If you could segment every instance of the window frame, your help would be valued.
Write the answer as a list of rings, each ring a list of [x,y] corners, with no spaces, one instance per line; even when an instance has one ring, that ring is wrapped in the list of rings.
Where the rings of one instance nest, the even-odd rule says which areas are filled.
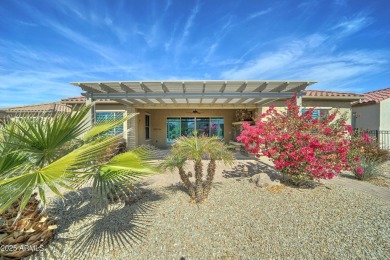
[[[122,113],[122,116],[124,119],[125,115],[125,111],[123,110],[100,110],[96,111],[95,109],[94,118],[94,122],[97,123],[97,114],[100,113]],[[126,128],[125,124],[127,122],[125,122],[123,123],[122,124],[122,135],[124,139],[126,135]],[[113,129],[115,134],[114,135],[120,134],[115,131],[117,131],[116,128],[121,127],[119,126]]]
[[[324,119],[321,116],[321,112],[324,111],[326,112],[326,116],[329,116],[329,114],[331,110],[331,108],[314,108],[313,111],[313,113],[312,119],[315,119],[319,121],[320,122]],[[311,107],[307,108],[302,108],[300,112],[301,112],[301,116],[302,115],[308,111],[309,110],[313,108]],[[318,112],[316,117],[313,117],[315,115],[315,111],[319,111]]]
[[[168,119],[174,119],[179,120],[179,128],[180,136],[184,136],[182,134],[182,123],[181,119],[184,118],[190,119],[189,118],[193,119],[194,126],[194,130],[197,130],[197,119],[207,118],[209,122],[209,132],[208,130],[209,136],[216,136],[210,134],[213,132],[212,127],[212,119],[216,119],[223,120],[223,129],[221,129],[222,136],[217,135],[222,141],[225,137],[225,118],[223,117],[209,117],[205,116],[195,117],[188,117],[186,116],[182,117],[178,116],[180,117],[168,116],[170,117],[166,117],[166,121],[165,123],[167,132],[165,138],[166,138],[166,142],[168,145],[173,143],[175,141],[168,141],[169,138],[168,137],[169,132],[168,127]]]
[[[149,113],[145,113],[145,139],[146,141],[150,141],[150,115]]]

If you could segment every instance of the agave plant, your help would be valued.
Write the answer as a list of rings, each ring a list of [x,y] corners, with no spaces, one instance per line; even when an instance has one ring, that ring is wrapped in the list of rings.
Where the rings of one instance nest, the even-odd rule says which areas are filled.
[[[107,135],[107,131],[120,125],[138,114],[131,114],[122,119],[99,123],[90,128],[86,119],[91,106],[79,108],[69,113],[56,114],[52,117],[42,117],[25,115],[12,120],[0,128],[0,245],[18,250],[0,250],[0,256],[11,257],[22,257],[33,253],[33,249],[47,244],[52,237],[56,227],[53,220],[47,217],[45,210],[48,190],[63,198],[63,190],[74,190],[90,183],[94,192],[101,201],[107,201],[107,194],[114,192],[124,196],[135,186],[131,183],[146,175],[155,173],[157,169],[152,162],[155,150],[149,147],[140,147],[117,155],[117,148],[123,138],[119,135]]]
[[[208,197],[216,171],[216,161],[220,160],[226,164],[231,164],[234,158],[232,153],[228,150],[226,145],[216,136],[211,137],[199,136],[195,132],[193,136],[189,137],[183,136],[176,140],[171,149],[171,154],[162,164],[162,168],[171,169],[177,168],[181,179],[188,190],[192,203],[199,202],[204,202]],[[190,178],[191,174],[184,171],[187,160],[194,161],[195,183],[190,182]],[[206,180],[203,180],[203,159],[209,160]]]

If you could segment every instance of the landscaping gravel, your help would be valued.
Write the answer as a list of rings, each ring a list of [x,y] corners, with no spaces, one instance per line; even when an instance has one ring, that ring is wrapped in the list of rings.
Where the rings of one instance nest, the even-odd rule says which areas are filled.
[[[82,195],[68,194],[65,204],[57,203],[51,204],[50,213],[58,218],[58,228],[56,237],[48,248],[33,258],[44,257],[51,259],[179,259],[183,258],[188,259],[287,259],[291,258],[320,259],[390,259],[390,204],[365,194],[339,186],[329,184],[318,187],[313,190],[288,187],[279,192],[271,192],[266,189],[258,188],[246,179],[231,178],[224,182],[215,184],[206,203],[201,205],[188,204],[189,198],[180,185],[162,188],[156,187],[143,191],[143,198],[129,206],[118,204],[112,206],[106,214],[98,214],[89,199],[87,188]]]

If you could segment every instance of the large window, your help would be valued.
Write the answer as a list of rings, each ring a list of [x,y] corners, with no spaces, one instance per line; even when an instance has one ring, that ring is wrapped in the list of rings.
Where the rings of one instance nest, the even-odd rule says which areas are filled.
[[[121,119],[123,118],[124,114],[123,112],[96,112],[96,123],[105,122],[112,120]],[[119,126],[106,132],[105,134],[115,135],[123,133],[124,129],[124,128],[123,124]]]
[[[145,139],[148,140],[150,139],[150,115],[146,114],[145,117]]]
[[[169,144],[173,142],[177,138],[180,136],[193,136],[194,130],[197,130],[198,135],[213,136],[217,136],[222,139],[224,136],[224,118],[216,118],[200,117],[196,118],[192,117],[185,117],[181,118],[167,118],[167,143]]]

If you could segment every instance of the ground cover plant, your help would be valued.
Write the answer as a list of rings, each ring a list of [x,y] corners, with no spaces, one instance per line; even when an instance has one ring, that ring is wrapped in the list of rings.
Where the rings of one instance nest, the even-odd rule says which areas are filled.
[[[351,143],[350,132],[350,126],[346,125],[346,118],[343,114],[336,120],[337,111],[332,112],[327,116],[319,120],[313,118],[313,114],[314,108],[310,109],[303,113],[296,102],[296,97],[286,101],[287,105],[287,111],[280,112],[272,106],[256,120],[255,125],[243,124],[243,130],[237,140],[244,143],[249,152],[258,155],[256,156],[264,155],[271,159],[277,169],[290,178],[297,184],[303,181],[323,178],[330,179],[344,170],[350,169],[348,158]]]
[[[70,113],[60,113],[50,117],[44,117],[27,115],[11,120],[0,128],[0,243],[1,247],[0,256],[19,258],[33,253],[49,242],[53,235],[53,231],[56,227],[53,220],[45,214],[48,190],[63,198],[60,188],[68,190],[75,190],[90,182],[95,196],[104,202],[108,200],[107,193],[126,194],[126,190],[133,189],[132,182],[145,175],[155,173],[156,169],[151,162],[153,158],[153,150],[147,147],[139,147],[127,152],[117,154],[122,139],[122,135],[108,135],[107,131],[120,125],[137,114],[131,114],[120,120],[113,120],[95,124],[91,129],[86,119],[90,111],[90,105],[75,110]]]
[[[211,137],[201,136],[194,132],[194,136],[190,137],[182,136],[176,139],[171,149],[171,155],[162,163],[162,167],[170,170],[177,168],[181,179],[188,191],[191,198],[192,203],[198,202],[201,203],[205,201],[209,194],[215,174],[216,168],[216,162],[220,160],[224,163],[229,164],[233,163],[233,154],[229,151],[227,146],[216,136]],[[188,160],[193,161],[194,163],[195,181],[194,185],[190,180],[191,173],[185,173],[185,166]],[[205,159],[209,160],[207,171],[206,181],[203,181],[203,161]]]

